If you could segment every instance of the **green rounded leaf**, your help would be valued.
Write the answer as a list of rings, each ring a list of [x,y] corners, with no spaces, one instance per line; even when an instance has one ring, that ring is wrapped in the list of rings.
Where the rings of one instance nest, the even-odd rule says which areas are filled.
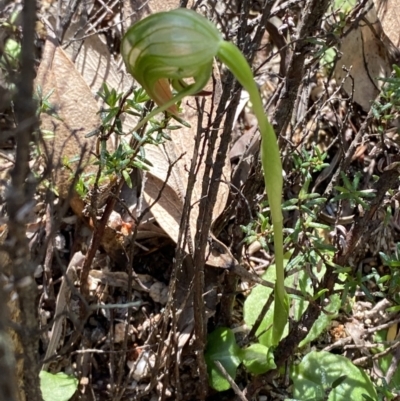
[[[252,344],[247,348],[242,351],[242,357],[243,363],[246,368],[250,373],[256,374],[262,374],[277,367],[274,361],[273,355],[269,348],[261,344]]]
[[[371,397],[374,401],[377,397],[375,389],[371,381],[364,371],[355,366],[351,361],[342,356],[323,351],[319,352],[314,351],[306,355],[300,364],[294,367],[291,375],[294,390],[293,397],[300,401],[328,400],[329,401],[364,401],[364,395]],[[330,398],[325,398],[328,394]]]
[[[338,294],[334,294],[330,296],[330,302],[324,309],[331,314],[327,314],[322,311],[318,318],[314,323],[312,327],[309,331],[306,337],[300,342],[299,346],[300,348],[313,341],[318,338],[323,331],[327,328],[332,320],[338,316],[338,312],[341,305],[341,300]]]
[[[250,294],[245,301],[243,310],[245,323],[248,327],[252,327],[256,321],[264,306],[273,291],[273,289],[264,286],[258,283],[252,290]],[[260,343],[267,347],[273,346],[272,335],[272,331],[274,312],[274,307],[272,303],[271,306],[264,317],[256,333],[257,336]],[[275,265],[271,265],[262,277],[264,280],[275,283],[276,273]]]
[[[70,376],[64,373],[53,374],[45,371],[41,371],[39,375],[40,379],[40,384],[42,395],[44,401],[69,401],[76,391],[78,387],[78,380],[74,376]]]
[[[217,329],[208,336],[205,358],[209,377],[209,382],[211,387],[218,391],[223,391],[230,388],[230,384],[224,377],[213,361],[219,361],[232,379],[235,379],[237,366],[242,362],[240,357],[241,351],[236,342],[234,334],[229,328],[222,328]]]
[[[286,336],[288,332],[287,317],[287,310],[283,307],[281,308],[275,307],[275,301],[273,301],[270,308],[265,315],[256,333],[259,343],[267,347],[277,346],[277,342],[273,330],[278,320],[280,323],[283,327],[280,337]],[[248,327],[252,327],[256,321],[264,306],[271,294],[274,290],[258,283],[252,290],[250,294],[245,301],[243,310],[245,323]],[[276,272],[276,266],[275,264],[268,267],[268,270],[263,274],[262,279],[275,284],[277,279]],[[293,285],[294,276],[292,275],[285,279],[286,285],[291,286]],[[287,252],[284,257],[284,266],[286,266],[291,256],[291,252]],[[297,306],[300,302],[296,302]],[[278,307],[280,304],[278,301]]]

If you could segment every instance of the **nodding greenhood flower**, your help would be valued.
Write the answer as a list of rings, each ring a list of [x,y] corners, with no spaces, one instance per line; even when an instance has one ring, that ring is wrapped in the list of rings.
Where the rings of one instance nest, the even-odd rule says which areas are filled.
[[[175,103],[186,96],[195,94],[205,87],[210,77],[213,59],[218,51],[219,44],[222,40],[221,34],[212,23],[191,10],[183,8],[171,11],[153,14],[131,27],[126,34],[122,43],[122,55],[128,70],[141,85],[152,99],[160,106],[168,105],[168,110],[177,117],[178,111]],[[172,97],[169,81],[178,92],[179,96]],[[195,82],[190,85],[185,84],[184,78],[193,78]]]
[[[275,303],[273,343],[277,344],[281,337],[288,318],[288,299],[284,287],[283,248],[283,228],[281,206],[282,180],[282,167],[275,133],[264,112],[262,102],[250,67],[240,50],[233,44],[224,40],[220,32],[210,21],[191,10],[181,8],[175,10],[153,14],[132,26],[123,37],[121,50],[123,58],[128,70],[149,95],[159,106],[140,121],[136,129],[142,126],[156,114],[166,110],[179,119],[177,103],[185,97],[197,94],[205,87],[211,75],[213,59],[217,57],[226,65],[249,94],[253,109],[258,121],[262,140],[261,157],[267,194],[269,201],[274,229],[274,237],[276,268]],[[176,94],[172,95],[171,86],[176,90]],[[189,84],[184,80],[189,78],[193,80]]]

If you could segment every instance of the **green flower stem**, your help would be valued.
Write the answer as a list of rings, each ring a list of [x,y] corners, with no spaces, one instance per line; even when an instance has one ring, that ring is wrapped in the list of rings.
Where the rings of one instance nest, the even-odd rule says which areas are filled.
[[[270,206],[274,231],[275,260],[276,266],[275,305],[273,335],[273,342],[275,346],[278,343],[281,337],[288,318],[289,304],[287,295],[284,286],[283,249],[283,220],[281,208],[283,180],[282,175],[282,167],[279,149],[275,133],[273,128],[264,112],[262,101],[250,67],[246,60],[238,48],[234,44],[224,41],[221,44],[217,54],[218,58],[229,68],[241,85],[246,89],[249,94],[253,109],[258,121],[261,137],[261,158],[266,189]]]
[[[283,247],[283,221],[281,208],[283,179],[280,155],[275,133],[264,111],[262,102],[250,67],[242,53],[234,44],[224,41],[219,31],[211,22],[193,11],[182,8],[166,12],[153,14],[131,27],[123,38],[121,52],[128,70],[159,106],[143,119],[134,129],[137,130],[158,113],[167,110],[176,118],[180,119],[173,106],[185,97],[194,95],[203,89],[211,76],[213,58],[217,56],[231,71],[240,83],[249,93],[254,112],[257,118],[261,135],[261,158],[266,188],[270,206],[274,231],[274,242],[276,266],[275,305],[272,345],[277,345],[282,335],[288,318],[289,302],[284,286]],[[177,92],[173,97],[167,84],[168,80]],[[194,83],[187,85],[184,78],[193,78]]]

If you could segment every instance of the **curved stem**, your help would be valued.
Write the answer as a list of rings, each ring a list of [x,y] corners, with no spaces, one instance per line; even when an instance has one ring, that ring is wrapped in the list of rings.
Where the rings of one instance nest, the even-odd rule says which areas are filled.
[[[286,324],[288,315],[288,301],[284,286],[283,247],[283,220],[281,207],[283,180],[282,175],[282,167],[279,150],[275,133],[264,111],[262,101],[250,67],[246,60],[238,48],[231,43],[223,41],[218,52],[218,56],[222,62],[226,64],[240,83],[249,93],[254,112],[257,118],[261,135],[261,158],[264,175],[266,190],[270,206],[274,231],[274,238],[276,273],[275,296],[275,306],[273,336],[273,341],[274,345],[278,343],[283,333],[284,328]]]

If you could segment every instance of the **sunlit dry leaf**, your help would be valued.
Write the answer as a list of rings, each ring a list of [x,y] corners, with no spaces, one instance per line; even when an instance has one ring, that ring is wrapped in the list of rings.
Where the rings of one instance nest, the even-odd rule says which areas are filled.
[[[48,150],[53,168],[54,180],[61,198],[67,196],[76,165],[72,160],[81,156],[86,146],[83,162],[83,166],[88,166],[90,162],[90,153],[95,147],[96,137],[85,138],[87,134],[99,128],[100,120],[97,114],[98,106],[90,90],[73,64],[60,47],[56,46],[52,38],[46,41],[41,63],[38,70],[35,86],[40,88],[44,97],[49,95],[49,101],[53,110],[52,115],[43,112],[40,117],[42,130],[53,133],[53,138],[45,139],[45,145]],[[61,168],[66,163],[69,168]]]
[[[41,129],[53,133],[53,138],[45,139],[44,144],[48,151],[50,161],[53,167],[51,170],[58,194],[64,200],[68,195],[72,180],[75,175],[77,163],[71,161],[78,159],[83,154],[82,165],[85,173],[95,173],[98,167],[93,164],[96,139],[95,135],[87,138],[86,135],[98,129],[101,123],[98,113],[99,107],[91,90],[80,73],[65,52],[49,38],[46,42],[35,85],[40,87],[44,97],[50,94],[49,101],[53,110],[51,115],[45,113],[41,113]],[[102,240],[102,244],[110,256],[115,260],[124,260],[123,251],[129,242],[129,237],[123,233],[114,230],[107,226]],[[84,201],[74,192],[69,204],[77,215],[81,215],[85,205]],[[96,74],[92,78],[94,84],[99,84]],[[115,75],[111,67],[107,70],[110,75]],[[103,65],[103,58],[98,58],[98,64]],[[86,73],[94,70],[86,67]],[[104,73],[99,66],[98,71]]]
[[[125,69],[118,66],[110,52],[105,40],[104,35],[98,34],[92,35],[82,40],[76,40],[85,35],[80,34],[75,37],[76,32],[80,32],[80,26],[77,22],[69,28],[65,36],[65,43],[70,45],[66,47],[65,51],[71,60],[74,60],[75,67],[92,91],[93,95],[97,96],[97,92],[101,90],[103,83],[107,83],[109,87],[114,89],[118,92],[125,92],[130,88],[132,81],[129,76],[125,73]]]
[[[396,0],[374,0],[374,3],[376,11],[384,32],[394,45],[398,48],[400,47],[400,32],[399,28],[400,24],[400,13],[399,2]]]
[[[151,223],[142,223],[139,227],[139,229],[137,235],[137,240],[142,240],[152,238],[169,238],[165,231],[163,230],[155,224]]]
[[[122,62],[118,65],[111,53],[102,34],[95,34],[81,40],[76,40],[75,34],[80,31],[80,21],[69,28],[65,36],[65,43],[70,44],[66,47],[65,51],[69,58],[74,60],[75,66],[88,86],[91,90],[93,95],[98,101],[100,107],[103,107],[103,100],[97,95],[105,82],[110,89],[114,89],[119,93],[126,93],[131,87],[133,83],[131,76],[126,73],[125,67]],[[121,117],[123,125],[124,131],[128,132],[136,126],[137,122],[137,117],[124,113]],[[78,38],[84,36],[82,33]]]
[[[148,0],[129,0],[121,2],[122,10],[122,19],[121,24],[122,22],[123,32],[124,32],[134,23],[140,20],[151,13]]]
[[[188,182],[188,174],[195,145],[195,138],[197,130],[199,112],[197,107],[195,98],[188,98],[183,101],[181,106],[183,109],[182,118],[190,123],[191,128],[184,127],[170,132],[172,141],[166,143],[164,147],[158,146],[146,146],[146,157],[153,165],[145,183],[144,196],[147,203],[152,205],[157,198],[159,200],[152,206],[151,212],[165,232],[176,242],[178,240],[179,230]],[[207,151],[207,143],[202,142],[198,149],[203,158],[199,163],[198,171],[196,175],[197,179],[193,191],[191,202],[192,207],[190,215],[190,232],[193,240],[196,232],[199,202],[202,195],[203,175],[205,168],[204,158]],[[221,182],[217,200],[213,210],[209,210],[214,220],[222,212],[225,206],[229,192],[228,183],[230,179],[230,166],[227,156],[222,179],[225,183]],[[204,128],[208,123],[208,115],[212,107],[212,97],[207,97],[202,123]],[[163,184],[167,178],[168,168],[176,162],[166,185]],[[215,98],[215,108],[218,103],[219,97],[218,94]],[[218,266],[218,260],[214,258],[212,264]],[[221,90],[218,83],[217,91]],[[219,83],[219,75],[216,79]]]
[[[334,73],[339,84],[346,75],[347,71],[343,70],[343,66],[351,70],[350,74],[353,79],[348,78],[344,84],[344,89],[349,95],[352,94],[353,80],[354,82],[354,91],[353,100],[359,104],[367,112],[370,108],[372,102],[378,94],[383,82],[378,79],[389,76],[391,69],[391,65],[389,53],[387,47],[379,37],[382,30],[374,9],[371,9],[366,16],[370,24],[361,21],[359,27],[353,30],[343,39],[340,49],[342,56],[337,62]],[[371,28],[375,31],[374,33]]]

